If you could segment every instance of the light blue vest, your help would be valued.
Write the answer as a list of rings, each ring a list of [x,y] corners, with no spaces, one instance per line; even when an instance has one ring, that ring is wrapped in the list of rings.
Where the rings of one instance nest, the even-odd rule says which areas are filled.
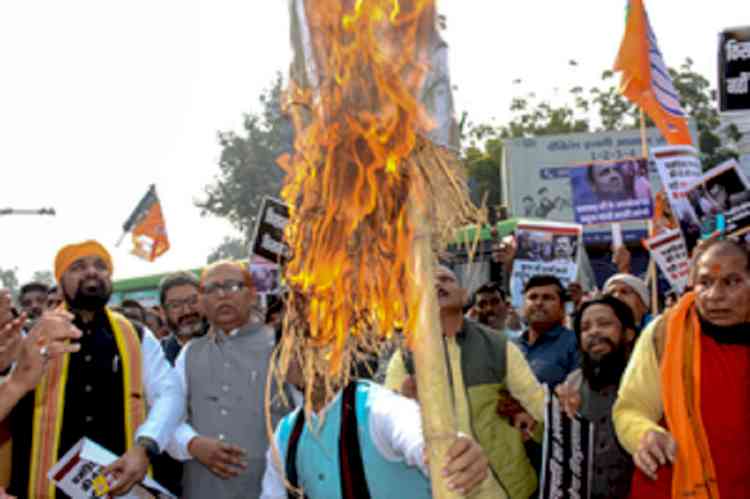
[[[326,411],[323,428],[318,427],[319,418],[313,414],[311,424],[314,431],[306,423],[299,441],[296,462],[299,484],[309,499],[342,499],[341,493],[339,455],[339,439],[341,427],[341,411],[342,397],[340,391],[335,400]],[[356,407],[358,424],[358,433],[363,463],[370,493],[372,499],[391,499],[399,497],[414,499],[432,499],[430,483],[418,467],[409,466],[403,461],[395,462],[387,460],[380,454],[371,438],[369,419],[370,394],[375,390],[386,389],[370,382],[358,381],[356,397]],[[281,462],[285,463],[289,440],[299,408],[281,420],[279,427],[279,437]]]

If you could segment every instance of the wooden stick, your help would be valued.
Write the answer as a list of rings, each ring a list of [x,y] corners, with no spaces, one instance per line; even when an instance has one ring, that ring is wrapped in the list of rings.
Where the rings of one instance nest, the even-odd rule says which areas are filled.
[[[656,265],[654,259],[650,257],[650,261],[648,271],[649,280],[651,285],[651,311],[654,315],[658,314],[658,277]],[[643,157],[648,160],[649,151],[646,133],[644,109],[640,108],[640,129],[642,152]],[[648,233],[649,237],[653,236],[653,220],[648,220]]]
[[[430,238],[429,226],[419,214],[416,207],[412,204],[411,211],[412,218],[417,224],[417,235],[412,252],[411,268],[415,287],[411,292],[420,294],[421,298],[412,341],[419,400],[421,411],[426,456],[429,456],[429,465],[433,499],[459,499],[460,495],[448,489],[446,479],[441,475],[447,453],[457,434],[457,426],[445,359],[445,351],[434,280],[434,259]]]

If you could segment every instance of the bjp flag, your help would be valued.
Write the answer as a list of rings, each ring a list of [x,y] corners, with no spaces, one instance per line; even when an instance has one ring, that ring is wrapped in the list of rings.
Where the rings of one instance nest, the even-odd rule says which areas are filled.
[[[692,144],[685,113],[680,103],[678,94],[666,67],[642,0],[628,0],[628,8],[626,28],[614,68],[615,71],[622,71],[620,91],[624,96],[637,105],[653,120],[669,144]]]
[[[156,193],[155,185],[151,185],[146,194],[138,204],[123,226],[124,233],[131,232],[133,244],[132,254],[149,261],[153,261],[167,251],[171,247],[167,235],[165,222],[162,212],[160,202]]]

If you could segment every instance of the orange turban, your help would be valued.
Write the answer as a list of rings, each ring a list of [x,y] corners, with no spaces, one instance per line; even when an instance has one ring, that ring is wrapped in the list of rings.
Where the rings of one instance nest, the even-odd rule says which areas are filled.
[[[54,271],[56,280],[60,285],[62,276],[75,261],[81,258],[89,256],[98,256],[105,262],[111,274],[113,269],[112,259],[110,254],[99,242],[92,240],[83,242],[67,245],[60,249],[55,258],[55,262]]]

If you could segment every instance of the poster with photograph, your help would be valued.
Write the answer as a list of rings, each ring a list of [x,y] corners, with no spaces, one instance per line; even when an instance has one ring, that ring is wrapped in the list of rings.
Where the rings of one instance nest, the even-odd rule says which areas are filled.
[[[547,274],[557,276],[566,287],[571,281],[576,279],[578,269],[579,253],[582,247],[581,243],[582,225],[574,224],[547,222],[537,222],[520,220],[516,228],[515,237],[517,250],[512,272],[510,285],[512,301],[515,307],[521,307],[523,299],[523,288],[527,280],[534,275]]]
[[[60,490],[73,499],[88,499],[98,497],[110,497],[108,493],[111,485],[107,479],[102,473],[105,467],[117,460],[118,456],[84,436],[49,470],[47,476]],[[119,496],[123,499],[172,499],[176,497],[147,475],[124,495]]]
[[[684,239],[680,230],[675,229],[673,230],[665,231],[658,235],[649,239],[644,242],[652,257],[655,261],[659,268],[666,277],[673,291],[680,295],[683,293],[688,283],[690,261],[686,244]]]
[[[707,235],[716,230],[722,215],[726,234],[730,235],[746,233],[750,228],[750,186],[738,163],[732,159],[708,171],[699,180],[688,188],[687,197],[693,215],[700,223],[701,234]]]
[[[571,168],[570,173],[574,217],[576,222],[585,225],[617,222],[629,220],[649,220],[653,214],[653,200],[647,160],[641,159],[628,159],[612,162],[599,162],[582,165]]]
[[[250,270],[255,288],[257,293],[275,293],[279,292],[280,284],[280,266],[273,264],[257,263],[253,262],[250,266]]]
[[[671,211],[685,238],[688,250],[692,249],[700,238],[701,234],[700,220],[695,216],[687,196],[688,189],[702,178],[702,167],[697,151],[694,147],[686,145],[677,145],[652,148],[651,156],[655,164],[668,199]]]

